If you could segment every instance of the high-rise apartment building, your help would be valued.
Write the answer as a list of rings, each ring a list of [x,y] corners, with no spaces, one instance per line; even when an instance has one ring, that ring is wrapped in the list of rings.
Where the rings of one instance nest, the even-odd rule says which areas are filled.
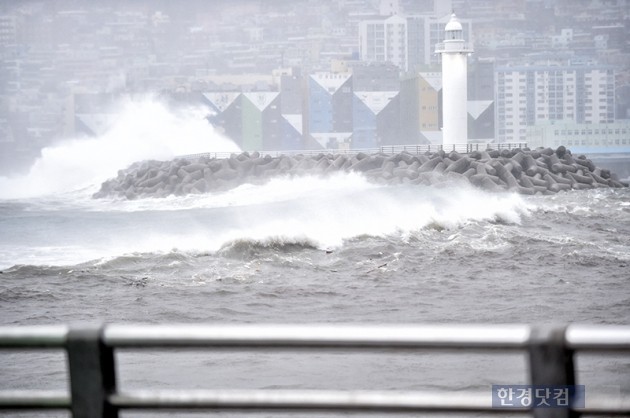
[[[542,123],[557,122],[562,123],[573,122],[579,124],[601,124],[614,122],[615,97],[614,72],[612,68],[603,66],[527,66],[525,67],[500,67],[496,69],[495,85],[496,131],[495,138],[500,142],[518,142],[527,140],[527,127]]]
[[[0,46],[4,47],[16,44],[18,40],[18,20],[17,16],[11,15],[4,15],[0,14]]]
[[[401,16],[395,15],[387,17],[381,17],[360,22],[359,27],[359,47],[361,60],[368,62],[385,62],[393,64],[405,72],[408,68],[407,55],[407,49],[408,45],[407,38],[407,20]]]

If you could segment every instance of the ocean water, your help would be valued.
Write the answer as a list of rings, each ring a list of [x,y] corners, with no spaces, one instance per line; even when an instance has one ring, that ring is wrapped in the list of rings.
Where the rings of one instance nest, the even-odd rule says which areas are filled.
[[[160,199],[123,200],[90,198],[101,182],[138,158],[163,158],[196,150],[199,144],[178,143],[165,146],[173,134],[159,135],[174,126],[186,130],[188,139],[211,138],[215,151],[233,150],[234,145],[186,114],[173,115],[152,101],[132,104],[125,112],[141,116],[164,112],[167,126],[143,132],[133,119],[116,122],[109,133],[94,139],[86,150],[84,142],[72,141],[46,151],[29,173],[19,178],[0,178],[0,325],[115,323],[287,323],[422,324],[426,323],[627,324],[630,320],[630,191],[626,189],[577,191],[549,196],[524,196],[508,193],[488,193],[463,184],[447,184],[441,187],[373,185],[357,174],[339,174],[329,177],[276,178],[264,185],[245,185],[227,192]],[[182,350],[118,353],[120,388],[231,388],[451,390],[488,390],[491,384],[527,384],[526,357],[517,353],[438,352],[402,353],[377,352],[363,353],[222,352]],[[0,389],[66,389],[65,358],[61,352],[0,352]],[[586,392],[630,396],[630,356],[578,355],[578,382],[587,385]],[[138,146],[116,139],[133,127]],[[92,161],[81,156],[95,151],[113,159]],[[141,146],[142,141],[161,141],[158,147]],[[124,414],[128,416],[150,416],[154,414]],[[45,416],[23,413],[14,416]]]

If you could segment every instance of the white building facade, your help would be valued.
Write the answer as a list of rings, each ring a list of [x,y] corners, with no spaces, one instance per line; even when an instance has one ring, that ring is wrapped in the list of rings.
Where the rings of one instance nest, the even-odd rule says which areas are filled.
[[[539,124],[528,128],[528,147],[549,147],[556,148],[561,145],[565,146],[575,153],[630,153],[630,120],[620,120],[613,123],[606,123],[584,124],[571,123]]]
[[[606,124],[614,122],[615,99],[614,72],[613,68],[602,66],[533,66],[529,67],[501,67],[496,69],[495,78],[496,128],[495,137],[498,142],[527,142],[527,127],[541,124],[557,123],[594,124]]]
[[[408,45],[407,38],[407,19],[397,15],[392,16],[362,21],[359,25],[359,38],[360,56],[362,61],[371,62],[388,62],[397,66],[403,71],[407,71],[408,67],[407,58]]]

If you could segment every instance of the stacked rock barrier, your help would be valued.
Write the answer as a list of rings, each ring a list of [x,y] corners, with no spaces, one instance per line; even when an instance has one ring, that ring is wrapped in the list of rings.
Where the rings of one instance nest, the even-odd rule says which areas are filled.
[[[469,154],[439,152],[417,155],[405,152],[391,155],[381,153],[369,154],[360,152],[354,155],[323,153],[314,156],[296,155],[285,155],[277,157],[261,156],[258,152],[233,154],[228,158],[220,159],[204,157],[188,158],[178,158],[171,161],[147,161],[135,163],[125,170],[119,171],[118,176],[103,183],[95,198],[115,196],[131,199],[142,197],[165,197],[171,195],[197,194],[231,189],[246,183],[261,184],[274,177],[283,176],[324,175],[336,172],[361,172],[368,180],[381,184],[407,184],[432,185],[449,181],[465,181],[485,190],[496,191],[513,191],[523,194],[551,194],[566,190],[618,187],[628,186],[619,181],[609,170],[597,168],[586,156],[573,157],[570,151],[562,146],[555,150],[550,148],[533,150],[525,149],[475,151]]]

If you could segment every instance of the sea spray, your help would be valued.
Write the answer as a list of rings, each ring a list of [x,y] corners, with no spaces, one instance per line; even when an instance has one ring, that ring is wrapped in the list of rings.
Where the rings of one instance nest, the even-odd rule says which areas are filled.
[[[114,199],[90,199],[61,206],[56,201],[48,211],[43,200],[20,202],[27,207],[18,218],[0,220],[0,227],[6,239],[0,241],[0,260],[4,260],[3,268],[16,264],[75,264],[93,259],[107,259],[128,254],[167,254],[175,252],[193,255],[213,254],[243,243],[247,246],[276,248],[308,247],[323,250],[336,250],[345,246],[348,241],[368,237],[403,239],[429,228],[456,230],[470,224],[519,223],[531,210],[531,203],[523,197],[512,193],[489,193],[465,184],[454,184],[444,187],[410,185],[384,186],[371,183],[358,173],[337,173],[328,177],[309,176],[292,178],[276,178],[263,185],[245,185],[228,191],[174,198],[123,201]],[[42,251],[33,252],[33,241]]]
[[[230,140],[216,132],[206,119],[208,109],[201,107],[188,107],[184,109],[171,108],[161,101],[151,96],[147,96],[140,98],[127,98],[118,103],[115,111],[108,116],[107,127],[103,133],[94,137],[72,138],[63,140],[42,150],[41,155],[34,163],[26,175],[10,178],[0,177],[0,198],[9,199],[50,195],[88,187],[96,187],[104,180],[115,175],[118,170],[136,161],[150,159],[171,159],[178,155],[209,151],[222,152],[236,152],[240,149]]]

